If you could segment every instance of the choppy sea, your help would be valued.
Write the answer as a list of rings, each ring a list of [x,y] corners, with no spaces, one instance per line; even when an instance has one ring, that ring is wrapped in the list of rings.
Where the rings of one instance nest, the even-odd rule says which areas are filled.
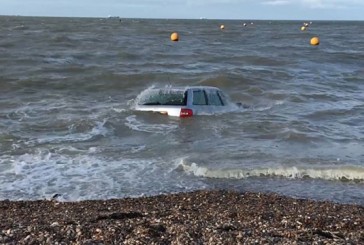
[[[364,205],[364,22],[313,21],[305,31],[300,31],[304,21],[232,20],[162,20],[103,18],[57,18],[0,16],[0,199],[21,200],[47,199],[58,193],[61,200],[68,201],[146,196],[191,191],[199,189],[225,189],[241,191],[272,192],[294,197]],[[219,87],[234,101],[243,103],[244,107],[229,112],[181,119],[133,110],[135,98],[143,91],[153,86],[188,86],[206,85]],[[314,36],[320,37],[320,46],[310,46],[310,40]],[[171,42],[170,34],[177,31],[181,39],[177,42]]]

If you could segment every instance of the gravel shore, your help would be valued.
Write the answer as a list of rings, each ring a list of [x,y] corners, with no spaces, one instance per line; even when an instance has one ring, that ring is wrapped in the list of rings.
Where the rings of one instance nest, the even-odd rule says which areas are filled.
[[[93,200],[77,202],[59,202],[55,200],[23,201],[0,201],[0,244],[364,244],[364,206],[346,205],[327,202],[319,202],[310,200],[294,199],[273,194],[251,193],[243,193],[224,191],[196,191],[196,192],[148,197],[104,200]]]

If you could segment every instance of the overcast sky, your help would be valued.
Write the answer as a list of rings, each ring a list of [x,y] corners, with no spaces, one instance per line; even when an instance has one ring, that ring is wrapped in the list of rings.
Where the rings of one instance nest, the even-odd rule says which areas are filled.
[[[364,20],[364,0],[0,0],[0,15],[52,16],[83,17],[99,17],[118,16],[128,18],[177,18],[196,19],[203,17],[210,19],[266,19],[297,20]]]

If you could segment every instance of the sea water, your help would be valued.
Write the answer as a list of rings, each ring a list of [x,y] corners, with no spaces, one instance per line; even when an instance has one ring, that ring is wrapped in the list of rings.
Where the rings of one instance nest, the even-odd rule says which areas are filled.
[[[241,191],[274,192],[287,196],[339,202],[364,204],[364,22],[314,21],[305,31],[301,31],[302,21],[200,20],[171,20],[17,17],[1,16],[0,25],[0,199],[21,200],[48,199],[60,193],[60,200],[106,199],[185,192],[201,189],[225,189]],[[133,106],[138,95],[152,86],[190,86],[218,86],[234,101],[242,103],[243,107],[217,114],[180,119],[158,114],[134,111]],[[310,46],[310,38],[318,36],[321,42],[319,46]],[[180,42],[172,42],[169,35],[173,32],[179,32]]]

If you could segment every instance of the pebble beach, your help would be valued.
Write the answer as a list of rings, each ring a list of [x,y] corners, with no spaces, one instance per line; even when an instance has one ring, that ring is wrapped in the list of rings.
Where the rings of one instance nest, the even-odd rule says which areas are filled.
[[[364,207],[360,205],[344,204],[286,197],[275,194],[251,193],[246,193],[218,190],[220,191],[202,191],[145,197],[102,200],[90,200],[74,202],[60,202],[55,198],[51,200],[23,201],[14,201],[4,200],[0,201],[0,244],[364,244]]]

